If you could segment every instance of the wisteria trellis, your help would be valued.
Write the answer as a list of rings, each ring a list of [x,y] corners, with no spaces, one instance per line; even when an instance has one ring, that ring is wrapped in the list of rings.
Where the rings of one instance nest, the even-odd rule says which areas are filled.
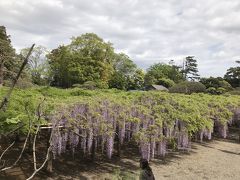
[[[187,149],[191,148],[191,139],[193,136],[203,142],[203,138],[210,140],[214,129],[224,138],[227,136],[227,121],[224,122],[216,118],[217,112],[213,113],[211,108],[201,112],[201,105],[199,104],[200,113],[196,115],[195,108],[184,107],[182,103],[172,99],[168,100],[163,98],[157,99],[152,96],[145,96],[143,95],[132,100],[128,100],[128,103],[115,101],[109,98],[94,99],[94,101],[75,103],[66,107],[62,108],[52,116],[53,130],[54,132],[52,140],[52,151],[54,158],[59,155],[65,152],[67,145],[71,147],[73,154],[76,150],[80,150],[89,155],[99,148],[106,156],[111,159],[114,149],[117,140],[121,145],[126,141],[135,141],[139,146],[139,150],[142,157],[149,160],[157,156],[162,157],[166,155],[169,142],[174,141],[177,145],[177,149]],[[206,119],[198,119],[201,114]],[[232,114],[228,114],[226,118],[230,118]],[[191,118],[195,118],[194,122]],[[195,113],[193,117],[193,112]]]

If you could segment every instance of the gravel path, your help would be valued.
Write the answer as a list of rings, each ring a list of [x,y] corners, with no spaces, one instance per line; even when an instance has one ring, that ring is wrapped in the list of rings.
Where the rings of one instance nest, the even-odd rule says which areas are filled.
[[[180,155],[174,158],[164,165],[159,165],[156,163],[152,163],[152,168],[155,175],[156,179],[161,180],[200,180],[204,179],[215,180],[240,180],[240,144],[224,141],[215,140],[215,141],[209,143],[199,144],[193,143],[193,149],[190,155]]]

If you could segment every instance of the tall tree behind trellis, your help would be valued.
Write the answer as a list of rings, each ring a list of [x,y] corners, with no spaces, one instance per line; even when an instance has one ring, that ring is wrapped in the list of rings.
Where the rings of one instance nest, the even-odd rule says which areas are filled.
[[[200,75],[198,73],[198,67],[197,60],[193,57],[195,56],[187,56],[184,61],[183,66],[182,72],[185,78],[185,79],[189,79],[193,81],[199,79],[200,77]]]
[[[6,74],[10,74],[10,70],[12,66],[12,63],[14,63],[15,53],[15,51],[11,45],[11,42],[10,37],[6,32],[6,28],[4,26],[0,26],[0,88],[3,84],[4,77]]]
[[[239,65],[235,67],[231,67],[229,68],[224,76],[224,79],[230,83],[233,87],[240,87],[240,62],[239,60],[235,62]]]

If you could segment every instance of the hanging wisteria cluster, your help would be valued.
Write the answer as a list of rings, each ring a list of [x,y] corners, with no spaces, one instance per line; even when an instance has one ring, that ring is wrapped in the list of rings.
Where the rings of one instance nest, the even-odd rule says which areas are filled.
[[[185,149],[189,150],[191,147],[191,139],[194,137],[201,142],[204,139],[211,140],[213,131],[217,131],[225,139],[227,135],[227,120],[223,121],[216,118],[218,113],[216,105],[208,109],[199,102],[186,99],[171,98],[158,96],[141,94],[141,96],[136,96],[133,98],[122,98],[116,99],[105,97],[92,99],[85,102],[79,102],[60,108],[51,118],[54,125],[52,131],[54,131],[52,139],[52,151],[54,158],[58,155],[65,153],[67,149],[71,149],[73,153],[80,151],[87,155],[91,155],[98,151],[105,153],[109,159],[117,148],[116,142],[120,147],[123,143],[132,141],[138,144],[141,157],[149,160],[156,157],[163,157],[167,154],[170,143],[175,142],[177,149]],[[231,113],[225,113],[225,119],[230,119]]]

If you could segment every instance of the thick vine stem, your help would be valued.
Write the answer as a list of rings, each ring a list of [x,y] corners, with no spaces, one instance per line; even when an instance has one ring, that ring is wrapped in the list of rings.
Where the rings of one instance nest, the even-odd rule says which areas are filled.
[[[41,106],[45,100],[45,97],[42,102],[40,102],[37,108],[37,112],[38,118],[37,120],[38,124],[37,129],[34,136],[33,147],[33,156],[34,170],[38,169],[37,168],[36,157],[36,142],[38,131],[39,133],[40,125],[41,125],[40,122],[42,114],[41,113]]]
[[[14,162],[12,166],[6,167],[0,170],[0,172],[3,171],[8,170],[6,169],[10,169],[17,165],[18,161],[20,160],[22,156],[24,151],[25,151],[26,145],[28,141],[30,133],[30,128],[27,135],[27,136],[24,143],[23,147],[19,156],[15,162]]]
[[[15,143],[15,141],[13,141],[2,153],[0,157],[0,163],[1,161],[1,160],[4,155]]]
[[[53,132],[52,130],[49,141],[50,146],[48,148],[46,156],[44,161],[40,167],[35,169],[31,176],[27,178],[27,180],[31,180],[40,170],[44,167],[48,160],[51,152],[52,146],[51,148],[51,144],[53,133]]]
[[[36,141],[37,135],[39,131],[40,127],[40,122],[39,124],[36,131],[34,138],[33,145],[33,156],[34,166],[34,170],[36,170],[37,169],[36,164]]]

